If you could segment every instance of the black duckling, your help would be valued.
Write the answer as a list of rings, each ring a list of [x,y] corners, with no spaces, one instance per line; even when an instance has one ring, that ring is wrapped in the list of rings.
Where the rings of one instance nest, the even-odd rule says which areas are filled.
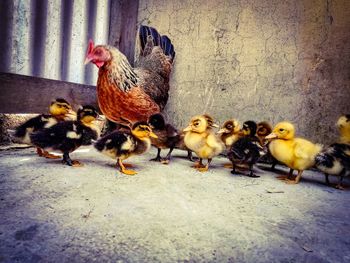
[[[123,164],[122,161],[128,158],[133,155],[139,155],[144,153],[149,150],[151,146],[151,142],[150,137],[157,138],[157,135],[153,133],[149,125],[145,122],[137,122],[131,126],[131,130],[116,131],[109,134],[99,139],[94,145],[97,150],[102,153],[114,159],[117,159],[117,166],[122,173],[129,175],[134,175],[138,172],[131,170],[127,170],[124,166],[132,166],[128,164]]]
[[[335,143],[331,145],[318,154],[317,154],[315,158],[316,166],[319,170],[325,173],[325,178],[328,185],[330,184],[329,179],[329,175],[334,175],[339,176],[339,181],[335,188],[343,190],[342,182],[343,178],[350,175],[350,115],[344,115],[339,118],[337,122],[337,126],[340,132],[340,136],[339,143]]]
[[[99,131],[94,122],[97,118],[99,116],[96,110],[93,106],[86,105],[80,108],[77,113],[77,121],[66,121],[60,122],[49,128],[43,129],[37,132],[31,134],[30,138],[33,144],[38,147],[45,149],[51,149],[61,151],[63,154],[63,163],[72,166],[83,166],[80,162],[75,160],[71,160],[69,154],[82,145],[88,145],[92,143],[92,141],[97,139]]]
[[[250,172],[248,176],[255,178],[261,177],[254,174],[253,169],[254,164],[259,160],[260,156],[260,152],[261,148],[257,145],[259,144],[259,140],[256,136],[257,124],[253,121],[247,121],[243,123],[242,134],[244,135],[239,139],[232,145],[228,151],[227,155],[228,159],[232,162],[232,166],[233,168],[231,172],[232,174],[236,174],[236,164],[248,164]]]
[[[155,161],[161,162],[164,164],[168,164],[170,160],[172,152],[181,139],[180,134],[177,129],[170,124],[166,123],[163,115],[159,113],[150,116],[148,123],[152,129],[152,130],[157,136],[157,138],[151,138],[151,144],[157,148],[157,154],[156,158],[150,160]],[[169,151],[165,158],[162,158],[160,154],[162,149],[169,149]]]
[[[58,98],[51,102],[49,109],[50,114],[42,114],[28,120],[24,123],[17,127],[13,136],[22,143],[31,145],[32,143],[30,138],[30,134],[38,131],[44,128],[48,128],[62,121],[71,120],[76,120],[76,113],[72,109],[71,105],[64,99]],[[60,158],[60,156],[54,155],[40,148],[37,148],[37,154],[40,156],[53,159]]]

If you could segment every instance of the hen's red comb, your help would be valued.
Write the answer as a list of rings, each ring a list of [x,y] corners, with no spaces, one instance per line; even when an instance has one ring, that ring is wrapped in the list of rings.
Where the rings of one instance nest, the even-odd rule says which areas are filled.
[[[92,40],[90,38],[89,41],[88,46],[87,55],[92,53],[92,52],[94,48],[94,44]]]

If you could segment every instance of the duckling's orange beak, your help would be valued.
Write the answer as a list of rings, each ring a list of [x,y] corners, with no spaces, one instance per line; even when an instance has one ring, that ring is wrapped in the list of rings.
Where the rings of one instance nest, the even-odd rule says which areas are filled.
[[[266,139],[273,139],[277,138],[277,134],[275,133],[271,133],[264,138]]]
[[[158,137],[155,133],[151,132],[150,131],[149,136],[153,138],[158,138]]]
[[[192,130],[191,126],[186,127],[184,130],[183,128],[183,132],[188,132]]]
[[[77,118],[77,113],[71,109],[65,114],[65,118],[69,119],[70,120],[76,120]]]
[[[229,130],[225,128],[221,128],[218,132],[217,130],[217,134],[229,133],[230,131]]]
[[[219,128],[219,125],[214,123],[210,126],[217,128]]]

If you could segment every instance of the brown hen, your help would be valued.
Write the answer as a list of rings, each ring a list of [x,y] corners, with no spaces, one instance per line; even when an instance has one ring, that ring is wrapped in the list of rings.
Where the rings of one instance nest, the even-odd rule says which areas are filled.
[[[170,40],[167,36],[160,36],[156,29],[146,26],[141,26],[139,30],[137,45],[139,53],[135,63],[136,67],[132,68],[126,57],[115,47],[103,45],[95,46],[90,40],[86,59],[85,63],[93,62],[99,69],[97,87],[98,104],[103,114],[111,121],[124,125],[129,125],[138,121],[146,121],[151,115],[162,111],[167,102],[169,94],[169,78],[175,54],[174,48]]]

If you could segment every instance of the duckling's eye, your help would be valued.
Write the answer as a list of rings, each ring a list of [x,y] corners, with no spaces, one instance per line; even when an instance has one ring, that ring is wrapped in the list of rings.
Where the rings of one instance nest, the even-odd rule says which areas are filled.
[[[285,130],[282,128],[280,128],[279,131],[282,132]]]
[[[232,125],[227,125],[227,128],[230,129],[232,128]]]
[[[194,125],[194,126],[198,126],[199,124],[199,122],[195,122]]]

